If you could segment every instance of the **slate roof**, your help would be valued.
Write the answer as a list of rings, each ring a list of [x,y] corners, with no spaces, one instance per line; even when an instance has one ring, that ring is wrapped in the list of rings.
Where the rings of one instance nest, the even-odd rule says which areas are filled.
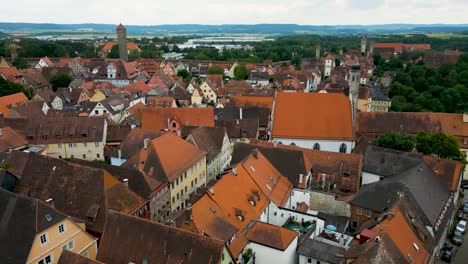
[[[161,133],[143,129],[141,128],[133,128],[127,135],[123,140],[120,145],[120,147],[122,158],[127,159],[131,157],[139,151],[140,149],[144,147],[144,140],[147,139],[152,140],[162,135]]]
[[[302,256],[315,259],[321,262],[324,262],[332,264],[339,264],[344,263],[344,254],[345,250],[344,248],[329,244],[315,239],[308,238],[303,240],[297,250],[297,253]]]
[[[379,212],[383,212],[390,208],[400,197],[409,196],[421,210],[423,212],[425,223],[430,226],[434,226],[450,195],[450,186],[442,178],[435,174],[431,168],[422,161],[419,165],[402,172],[397,175],[390,177],[378,182],[361,186],[360,190],[353,198],[350,202],[353,205]]]
[[[165,225],[110,211],[107,220],[97,257],[97,260],[107,263],[145,263],[143,262],[164,264],[175,263],[186,263],[190,264],[207,263],[221,263],[224,246],[222,241],[171,227]]]
[[[59,222],[63,221],[67,216],[63,214],[39,200],[16,194],[0,188],[0,245],[0,253],[3,263],[25,263],[27,260],[36,235],[51,227]],[[51,220],[47,220],[46,215],[50,216]]]
[[[243,138],[256,139],[257,137],[259,126],[258,119],[238,119],[234,120],[216,120],[215,123],[217,127],[222,127],[226,128],[228,135],[230,139],[239,139]]]
[[[221,152],[225,135],[227,135],[227,132],[225,128],[215,127],[199,127],[198,129],[192,130],[190,134],[197,146],[199,148],[207,153],[207,162],[211,162]]]

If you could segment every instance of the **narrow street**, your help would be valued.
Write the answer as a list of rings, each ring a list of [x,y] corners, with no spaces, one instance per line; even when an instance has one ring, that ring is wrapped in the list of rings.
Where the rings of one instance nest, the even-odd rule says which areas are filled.
[[[457,250],[453,260],[452,263],[457,264],[464,264],[468,262],[468,232],[465,232],[464,236],[463,237],[463,243]],[[468,201],[468,191],[466,190],[465,189],[464,194],[465,192],[464,201]]]

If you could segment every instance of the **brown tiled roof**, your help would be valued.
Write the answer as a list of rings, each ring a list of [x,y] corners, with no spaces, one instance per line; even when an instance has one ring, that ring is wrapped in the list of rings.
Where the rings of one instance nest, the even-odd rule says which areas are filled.
[[[64,143],[87,142],[102,142],[104,135],[104,130],[105,122],[104,117],[64,117],[59,119],[55,118],[26,118],[22,119],[14,118],[7,118],[3,119],[4,124],[9,126],[22,135],[32,144],[49,144]],[[23,120],[20,122],[17,120]]]
[[[325,139],[329,139],[354,140],[352,124],[352,118],[350,102],[348,98],[341,94],[298,93],[277,93],[272,133],[272,137],[281,138]]]
[[[468,141],[468,123],[463,121],[463,114],[437,113],[410,113],[390,112],[386,113],[376,112],[359,112],[357,120],[357,132],[366,136],[378,136],[381,134],[388,132],[402,132],[415,135],[421,132],[440,133],[445,133],[457,137],[462,148],[468,148],[468,144],[464,144]]]
[[[294,240],[298,237],[298,233],[292,230],[278,226],[273,225],[257,221],[248,231],[246,234],[246,238],[250,241],[258,244],[273,248],[278,250],[285,251]]]
[[[247,89],[252,88],[252,85],[248,82],[244,80],[230,80],[226,85],[225,83],[224,88],[233,89]]]
[[[88,230],[100,233],[104,226],[106,215],[106,211],[110,209],[132,214],[138,210],[146,203],[143,199],[110,175],[107,171],[100,169],[96,169],[33,153],[27,153],[14,151],[7,161],[12,166],[10,171],[20,178],[14,187],[14,192],[20,194],[25,194],[44,201],[52,197],[55,208],[66,214],[86,221],[86,226]],[[26,160],[24,168],[17,168],[17,158]]]
[[[6,117],[9,113],[11,108],[24,104],[28,102],[28,98],[26,97],[24,93],[18,93],[14,94],[0,97],[0,113],[2,113]]]
[[[121,126],[111,125],[107,127],[107,134],[106,141],[107,143],[114,142],[122,142],[132,130],[130,126]]]
[[[139,128],[135,128],[130,131],[120,145],[120,149],[122,154],[122,158],[128,159],[138,152],[144,145],[144,140],[147,139],[152,140],[160,136],[161,134],[160,132],[156,132]]]
[[[107,263],[142,263],[146,262],[151,263],[189,263],[187,264],[211,263],[216,264],[221,263],[225,244],[221,241],[154,222],[110,211],[107,220],[103,236],[100,243],[97,260]]]
[[[29,143],[24,138],[9,127],[4,127],[0,128],[1,133],[0,134],[0,151],[6,152],[6,151],[24,146],[25,146]]]
[[[141,149],[121,166],[133,168],[144,171],[147,175],[163,182],[172,182],[182,174],[186,170],[202,159],[207,154],[195,146],[177,136],[172,133],[168,133],[151,141],[148,145],[147,149]]]
[[[394,43],[373,43],[371,44],[374,49],[393,49],[395,53],[396,52],[401,52],[404,50],[410,51],[415,50],[430,50],[431,48],[430,44],[412,44]]]
[[[225,135],[227,135],[227,132],[225,128],[215,127],[200,127],[191,131],[190,136],[195,142],[197,147],[206,152],[207,152],[207,162],[211,162],[221,152]]]
[[[224,85],[223,75],[219,74],[208,74],[206,78],[206,82],[208,82],[208,83],[211,87],[215,89],[223,87]]]
[[[28,101],[24,103],[19,105],[14,108],[10,109],[10,112],[4,117],[10,117],[14,118],[15,117],[36,118],[45,118],[46,114],[43,110],[44,107],[48,107],[47,103],[43,101]]]
[[[213,108],[158,108],[156,109],[143,109],[142,114],[142,128],[154,131],[160,131],[168,128],[168,120],[174,119],[178,121],[182,126],[201,126],[214,127],[214,113]]]

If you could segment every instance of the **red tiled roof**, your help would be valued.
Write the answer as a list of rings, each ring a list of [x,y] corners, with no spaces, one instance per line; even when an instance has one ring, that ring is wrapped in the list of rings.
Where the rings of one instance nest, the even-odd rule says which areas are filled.
[[[238,107],[249,107],[254,106],[256,107],[267,108],[271,111],[273,107],[273,104],[274,98],[272,97],[248,96],[231,96],[229,102],[234,105]]]
[[[4,68],[0,68],[0,77],[3,76],[8,80],[17,83],[19,83],[21,79],[21,74],[16,67],[2,67]]]
[[[12,107],[18,106],[27,102],[28,102],[28,100],[24,93],[17,93],[15,94],[9,95],[1,97],[0,98],[0,113],[2,113],[6,117],[9,113]]]
[[[20,135],[15,131],[9,127],[2,127],[4,128],[0,128],[1,132],[0,137],[0,151],[4,152],[7,151],[11,148],[11,149],[15,149],[24,146],[28,145],[28,141],[26,140]]]
[[[352,121],[351,105],[349,99],[343,94],[298,93],[277,93],[276,104],[274,114],[272,136],[278,138],[292,138],[315,139],[329,139],[354,140]]]
[[[408,51],[415,50],[429,50],[431,49],[430,44],[413,44],[393,43],[373,43],[372,46],[376,49],[394,49],[394,52],[402,52],[404,49]]]

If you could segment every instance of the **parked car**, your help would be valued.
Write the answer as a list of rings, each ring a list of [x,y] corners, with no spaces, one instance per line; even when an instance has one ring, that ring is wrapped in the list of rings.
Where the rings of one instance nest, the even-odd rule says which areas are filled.
[[[446,249],[445,249],[442,254],[441,259],[443,261],[447,263],[451,263],[452,257],[452,252],[450,250]]]
[[[464,220],[460,220],[457,225],[456,227],[456,231],[458,231],[462,233],[465,233],[466,227],[467,222]]]
[[[455,231],[451,240],[453,244],[457,246],[461,246],[463,242],[463,236],[461,232]]]
[[[468,213],[468,202],[465,202],[463,205],[462,209],[463,213]]]

